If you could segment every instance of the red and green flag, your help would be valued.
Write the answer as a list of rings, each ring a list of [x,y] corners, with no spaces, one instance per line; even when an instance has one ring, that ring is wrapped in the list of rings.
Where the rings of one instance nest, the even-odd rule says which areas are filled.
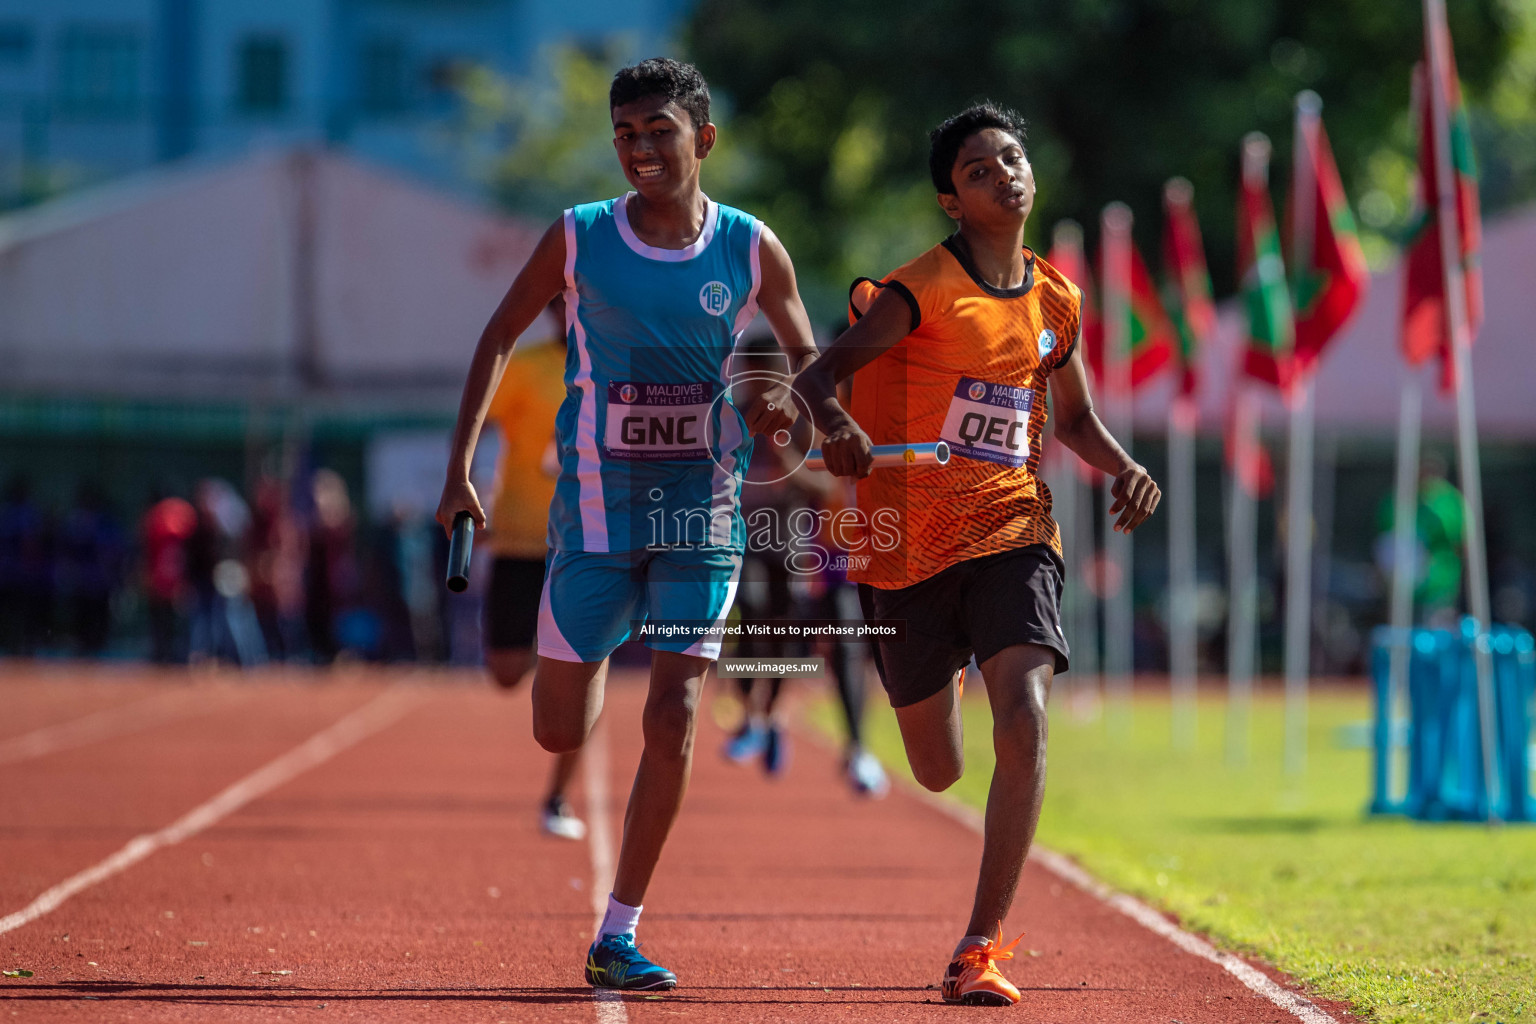
[[[1363,301],[1369,282],[1369,272],[1354,221],[1320,117],[1321,101],[1312,93],[1304,93],[1298,100],[1297,142],[1300,149],[1292,184],[1290,265],[1294,313],[1294,349],[1298,374],[1314,371],[1323,349],[1340,332]],[[1296,210],[1311,211],[1297,217]]]
[[[1180,376],[1179,392],[1185,396],[1193,395],[1198,385],[1197,366],[1200,347],[1212,336],[1216,323],[1216,312],[1198,222],[1193,205],[1193,188],[1185,178],[1175,178],[1166,183],[1164,191],[1165,227],[1163,238],[1163,257],[1166,304],[1175,333],[1175,360]]]
[[[1242,367],[1249,376],[1281,389],[1289,389],[1295,375],[1294,341],[1295,337],[1290,295],[1268,187],[1269,140],[1260,133],[1252,133],[1245,139],[1237,227],[1239,281],[1247,320],[1247,343]]]
[[[1166,367],[1172,358],[1177,338],[1177,333],[1162,304],[1152,278],[1133,242],[1131,246],[1131,273],[1129,351],[1131,384],[1133,391]]]
[[[1079,287],[1082,297],[1080,315],[1084,363],[1094,381],[1102,380],[1102,331],[1096,308],[1093,279],[1084,254],[1081,227],[1073,221],[1062,221],[1057,224],[1053,232],[1052,245],[1046,261]]]
[[[1441,357],[1442,385],[1448,391],[1455,385],[1438,217],[1438,188],[1433,111],[1429,88],[1439,88],[1449,115],[1450,165],[1454,184],[1455,204],[1469,338],[1475,338],[1484,318],[1483,289],[1480,259],[1481,225],[1475,161],[1467,112],[1460,91],[1448,30],[1442,21],[1436,30],[1444,34],[1444,50],[1448,59],[1443,81],[1431,83],[1427,58],[1415,71],[1415,95],[1420,136],[1417,210],[1406,255],[1402,339],[1404,355],[1410,365],[1418,365],[1436,354]]]
[[[1055,224],[1047,262],[1080,288],[1081,296],[1080,321],[1083,364],[1094,381],[1102,380],[1102,331],[1095,304],[1093,280],[1084,252],[1081,227],[1075,221],[1065,220]],[[1073,454],[1065,456],[1083,481],[1090,483],[1096,482],[1101,473]],[[1058,445],[1065,452],[1071,451]]]

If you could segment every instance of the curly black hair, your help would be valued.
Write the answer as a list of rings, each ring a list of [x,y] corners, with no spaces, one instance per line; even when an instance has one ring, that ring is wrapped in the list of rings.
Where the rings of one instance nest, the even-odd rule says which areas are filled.
[[[676,103],[688,113],[693,126],[697,130],[710,122],[710,94],[705,80],[693,65],[668,58],[651,58],[620,70],[613,79],[610,90],[610,110],[648,96],[661,96]]]
[[[954,163],[963,144],[971,135],[988,128],[993,128],[1012,134],[1023,147],[1025,136],[1024,120],[1016,111],[987,101],[972,106],[947,119],[930,132],[930,150],[929,165],[933,184],[939,193],[953,195],[956,191],[952,177]]]

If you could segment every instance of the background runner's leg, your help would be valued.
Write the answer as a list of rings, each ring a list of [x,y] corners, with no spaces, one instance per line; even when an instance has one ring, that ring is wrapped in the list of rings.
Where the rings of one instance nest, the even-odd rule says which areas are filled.
[[[1056,655],[1051,649],[1037,645],[1016,645],[1004,649],[981,665],[993,716],[993,739],[996,763],[986,806],[984,848],[974,905],[967,934],[991,934],[1009,914],[1022,868],[1038,822],[1045,786],[1047,724],[1046,709]]]

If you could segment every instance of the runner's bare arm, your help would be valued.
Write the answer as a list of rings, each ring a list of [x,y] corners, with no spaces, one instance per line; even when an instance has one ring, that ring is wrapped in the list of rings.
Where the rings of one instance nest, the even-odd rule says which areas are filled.
[[[1095,412],[1082,362],[1082,347],[1080,338],[1068,361],[1050,374],[1055,437],[1090,465],[1114,477],[1110,515],[1119,514],[1113,528],[1126,532],[1132,531],[1150,516],[1160,502],[1161,492],[1146,470],[1132,459],[1109,433]]]
[[[791,259],[777,236],[765,225],[762,230],[759,251],[761,274],[758,304],[788,359],[791,374],[799,372],[817,358],[817,352],[808,316],[798,292],[795,273]],[[747,426],[754,433],[771,433],[792,426],[800,415],[787,384],[769,389],[755,401],[745,415]]]
[[[873,467],[869,439],[836,398],[836,384],[900,342],[912,329],[912,309],[894,289],[882,289],[863,316],[829,346],[825,352],[798,375],[793,383],[797,392],[810,406],[815,423],[826,435],[821,447],[828,471],[838,476],[866,477]]]
[[[470,463],[489,407],[516,339],[529,327],[564,286],[565,241],[563,220],[557,220],[544,234],[485,327],[477,345],[463,390],[447,468],[447,476],[435,519],[448,531],[458,511],[469,511],[478,527],[486,527],[485,513],[469,478]]]

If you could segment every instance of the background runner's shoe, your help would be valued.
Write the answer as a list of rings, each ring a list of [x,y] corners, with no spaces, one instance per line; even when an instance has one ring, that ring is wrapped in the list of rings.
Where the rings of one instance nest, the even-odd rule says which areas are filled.
[[[726,743],[722,749],[722,754],[726,759],[736,763],[745,763],[761,755],[767,745],[768,731],[765,726],[748,721]]]
[[[544,832],[552,836],[578,841],[584,838],[587,830],[584,822],[574,815],[568,803],[561,796],[553,796],[545,804],[541,813],[541,826]]]
[[[846,760],[845,771],[847,780],[857,794],[875,799],[883,798],[889,792],[889,781],[878,759],[866,750],[858,749]]]
[[[1006,947],[998,948],[995,943],[975,944],[965,947],[946,969],[942,984],[942,996],[946,1003],[1005,1006],[1017,1003],[1020,998],[1019,990],[996,969],[995,961],[1012,958],[1017,939]]]
[[[777,724],[769,726],[766,732],[766,740],[763,751],[763,768],[770,777],[779,777],[787,772],[790,758],[790,749],[788,733]]]
[[[605,936],[590,947],[585,972],[587,982],[596,987],[636,991],[673,989],[677,983],[676,976],[670,971],[651,962],[638,952],[632,934]]]

